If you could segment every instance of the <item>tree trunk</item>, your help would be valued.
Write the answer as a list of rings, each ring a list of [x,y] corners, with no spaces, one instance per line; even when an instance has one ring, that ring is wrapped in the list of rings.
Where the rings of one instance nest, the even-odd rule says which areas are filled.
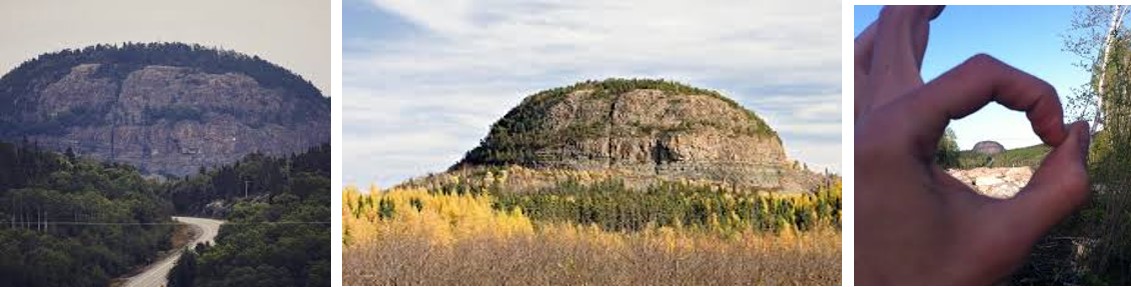
[[[1103,123],[1103,103],[1104,97],[1107,67],[1110,57],[1111,47],[1113,44],[1125,13],[1124,7],[1119,5],[1115,5],[1112,12],[1111,21],[1108,31],[1105,37],[1102,56],[1099,65],[1099,78],[1097,88],[1096,114],[1091,127],[1091,135],[1100,130]]]

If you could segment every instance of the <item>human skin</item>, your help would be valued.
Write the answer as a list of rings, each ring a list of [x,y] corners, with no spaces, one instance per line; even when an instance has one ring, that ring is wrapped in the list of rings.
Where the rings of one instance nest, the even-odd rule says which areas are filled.
[[[855,283],[861,285],[942,285],[992,284],[1009,274],[1021,264],[1037,240],[1086,200],[1090,193],[1085,164],[1089,139],[1087,122],[1064,125],[1062,108],[1055,89],[1046,82],[984,54],[975,55],[930,82],[924,83],[919,72],[929,34],[930,21],[941,13],[942,8],[934,6],[890,6],[883,9],[879,18],[856,38],[854,50],[855,134]],[[1033,130],[1052,149],[1026,186],[1012,199],[995,199],[979,195],[933,162],[938,143],[949,121],[967,116],[991,102],[996,102],[1010,109],[1025,112]]]

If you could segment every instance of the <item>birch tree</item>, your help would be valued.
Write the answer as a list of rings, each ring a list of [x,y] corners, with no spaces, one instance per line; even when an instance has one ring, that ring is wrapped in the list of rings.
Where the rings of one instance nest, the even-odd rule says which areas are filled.
[[[1107,67],[1112,59],[1111,54],[1112,46],[1116,44],[1118,36],[1125,31],[1122,20],[1129,10],[1127,6],[1114,5],[1112,6],[1085,6],[1077,8],[1067,33],[1063,35],[1065,43],[1064,51],[1072,53],[1082,58],[1075,65],[1092,73],[1091,80],[1075,91],[1075,95],[1070,99],[1069,108],[1080,119],[1091,119],[1092,135],[1103,128],[1105,101],[1108,97]]]

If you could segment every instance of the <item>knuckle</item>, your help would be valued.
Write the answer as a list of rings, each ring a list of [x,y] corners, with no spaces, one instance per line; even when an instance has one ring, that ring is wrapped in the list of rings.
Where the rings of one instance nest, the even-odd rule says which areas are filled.
[[[990,55],[985,53],[979,53],[967,59],[966,64],[973,66],[980,67],[989,67],[991,66],[1000,65],[1001,61]]]

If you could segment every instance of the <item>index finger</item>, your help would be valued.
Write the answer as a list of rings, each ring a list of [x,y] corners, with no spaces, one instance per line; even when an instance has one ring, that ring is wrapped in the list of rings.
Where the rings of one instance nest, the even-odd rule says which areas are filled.
[[[949,120],[962,118],[980,109],[991,102],[996,102],[1010,109],[1025,112],[1035,133],[1047,144],[1054,147],[1059,146],[1067,135],[1066,127],[1063,122],[1063,111],[1055,89],[1048,83],[1034,76],[1019,70],[985,54],[978,54],[923,86],[899,103],[905,113],[904,118],[909,119],[907,127],[912,128],[910,132],[922,151],[931,156]],[[926,143],[932,143],[928,146],[922,146]]]
[[[869,97],[868,106],[864,106],[859,113],[866,113],[896,100],[924,84],[920,74],[920,70],[928,40],[930,22],[933,17],[937,16],[938,8],[933,6],[885,6],[881,11],[879,19],[874,23],[875,27],[871,61],[866,72]]]
[[[854,39],[854,93],[855,97],[854,104],[854,117],[859,115],[860,111],[871,106],[871,101],[870,92],[865,89],[867,82],[868,71],[871,64],[875,37],[875,21],[866,27],[864,31]]]

